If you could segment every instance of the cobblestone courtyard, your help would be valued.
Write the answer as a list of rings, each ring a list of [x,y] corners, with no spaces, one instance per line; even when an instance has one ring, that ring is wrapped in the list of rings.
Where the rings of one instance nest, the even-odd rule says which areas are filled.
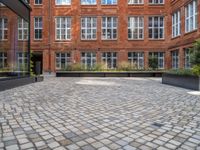
[[[113,150],[117,149],[132,150],[139,149],[143,150],[156,149],[162,150],[173,149],[182,149],[186,150],[195,149],[200,150],[200,96],[191,94],[192,91],[160,84],[160,79],[142,78],[48,78],[43,82],[29,85],[1,92],[0,93],[0,149],[7,149],[11,150],[22,149],[51,149],[60,150],[64,149],[77,150],[75,149],[90,150],[96,149],[105,150],[109,149]]]

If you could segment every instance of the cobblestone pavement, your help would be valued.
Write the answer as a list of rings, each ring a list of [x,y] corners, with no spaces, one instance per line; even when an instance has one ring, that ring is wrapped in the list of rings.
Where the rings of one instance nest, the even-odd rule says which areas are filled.
[[[51,77],[42,82],[0,92],[0,149],[14,150],[21,149],[51,149],[60,150],[64,149],[77,150],[75,149],[90,150],[97,149],[101,150],[116,149],[133,150],[138,149],[143,150],[156,149],[160,150],[177,149],[181,150],[200,149],[200,96],[189,94],[190,90],[183,89],[161,84],[160,79],[142,78],[53,78]]]

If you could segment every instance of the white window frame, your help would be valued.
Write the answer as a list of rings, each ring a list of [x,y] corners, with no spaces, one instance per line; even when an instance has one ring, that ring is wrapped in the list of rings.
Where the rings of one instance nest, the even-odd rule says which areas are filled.
[[[118,34],[118,28],[117,30],[118,26],[118,18],[116,17],[102,17],[102,40],[117,40]],[[111,31],[110,36],[110,38],[108,38],[109,36],[109,31],[108,33],[109,29]],[[116,29],[116,37],[114,37],[114,32]],[[104,34],[103,30],[104,31],[105,29],[105,36]],[[109,18],[110,20],[108,23]],[[117,20],[116,21],[116,22],[113,21]],[[105,18],[105,23],[104,21]]]
[[[36,17],[34,17],[34,40],[42,40],[43,38],[43,18],[40,16]],[[41,31],[41,39],[39,35],[39,33],[36,38],[36,31],[38,31],[38,33]]]
[[[71,0],[55,0],[55,4],[58,5],[71,5]],[[62,3],[57,3],[60,2]]]
[[[129,61],[131,65],[136,65],[137,69],[144,69],[144,52],[128,52],[128,61]]]
[[[181,14],[180,9],[178,12],[177,10],[174,14],[173,12],[172,19],[172,36],[173,38],[181,35]]]
[[[56,17],[55,20],[55,34],[56,32],[55,37],[55,39],[59,41],[67,40],[71,40],[71,17]],[[64,24],[65,28],[62,27],[62,22],[64,18]],[[64,31],[64,34],[61,32]],[[63,36],[66,38],[61,37]],[[59,22],[59,26],[58,24]]]
[[[132,4],[137,5],[144,4],[144,0],[128,0],[128,4],[131,5]]]
[[[28,53],[26,52],[17,52],[17,67],[18,71],[22,71],[20,69],[20,64],[26,67],[26,68],[28,72]],[[22,63],[20,63],[20,60],[22,60]],[[23,56],[18,56],[21,54]],[[25,63],[26,60],[27,63]]]
[[[176,50],[171,52],[172,60],[172,69],[178,69],[179,67],[179,52],[180,51]]]
[[[43,0],[34,0],[34,5],[42,5],[43,1]],[[38,2],[41,1],[41,3]],[[35,2],[37,1],[38,3]]]
[[[81,20],[81,40],[96,40],[97,38],[97,17],[82,17]]]
[[[71,63],[71,53],[69,52],[56,52],[55,56],[56,58],[56,64],[55,62],[56,66],[56,70],[66,69],[68,65],[69,66]],[[64,67],[63,69],[62,63],[62,59],[64,59],[65,63],[64,62]],[[63,56],[64,54],[64,58]]]
[[[149,4],[156,4],[154,5],[164,4],[166,2],[163,0],[149,0]]]
[[[27,22],[22,18],[19,17],[18,20],[18,40],[28,40],[29,31],[28,26],[28,22]],[[21,39],[20,36],[20,31],[21,33]]]
[[[190,56],[190,52],[189,48],[185,48],[184,51],[184,65],[185,69],[191,69]]]
[[[101,4],[104,5],[117,5],[118,1],[118,0],[101,0]],[[108,2],[110,1],[110,3]]]
[[[117,67],[117,52],[104,52],[102,54],[102,62],[106,64],[106,68],[109,69],[116,69]],[[108,61],[109,57],[111,61],[110,64],[110,68],[109,65]],[[116,64],[115,65],[114,60],[116,60]],[[110,57],[107,55],[110,53]],[[105,57],[104,55],[105,53]]]
[[[131,16],[133,17],[128,17],[128,39],[131,40],[140,40],[144,39],[144,17],[142,16]],[[129,29],[131,32],[131,34],[129,34]],[[142,33],[139,32],[142,31]],[[136,33],[134,32],[137,31]],[[131,35],[131,39],[130,37]],[[135,35],[137,36],[134,36]]]
[[[0,54],[0,60],[2,61],[0,61],[2,65],[2,67],[0,65],[0,68],[3,68],[8,67],[6,66],[7,64],[7,53],[5,52],[0,52],[1,56]]]
[[[96,5],[97,4],[96,0],[79,0],[81,1],[81,5]]]
[[[148,56],[151,57],[156,57],[158,61],[158,65],[157,68],[160,69],[165,69],[165,52],[151,52],[148,54],[152,54]]]
[[[91,69],[95,67],[97,61],[96,54],[95,52],[82,52],[81,55],[81,63],[84,67],[86,69]],[[88,63],[89,60],[90,63]]]
[[[198,4],[197,0],[193,0],[192,2],[188,4],[185,8],[185,32],[187,33],[197,29],[198,25],[198,10],[197,12],[198,8]]]
[[[160,40],[161,38],[161,40],[165,39],[165,17],[163,16],[150,16],[149,19],[149,23],[148,27],[149,31],[149,39]],[[158,18],[158,26],[157,27],[155,26],[156,22],[155,23],[155,18]],[[155,37],[155,35],[156,35],[154,31],[155,31],[156,28],[158,31],[158,38]],[[162,28],[163,33],[162,38],[160,35],[161,31],[160,33],[161,30]],[[150,26],[150,18],[152,18],[152,26]],[[150,37],[150,30],[152,30],[152,37]],[[164,22],[161,22],[161,17],[163,21]],[[160,25],[162,24],[163,26]]]
[[[7,18],[2,17],[1,19],[0,17],[1,22],[1,26],[0,30],[2,37],[0,37],[0,40],[8,40],[8,20]],[[5,23],[6,20],[7,23]],[[7,35],[5,34],[6,32],[7,34]],[[7,38],[4,37],[7,36]]]

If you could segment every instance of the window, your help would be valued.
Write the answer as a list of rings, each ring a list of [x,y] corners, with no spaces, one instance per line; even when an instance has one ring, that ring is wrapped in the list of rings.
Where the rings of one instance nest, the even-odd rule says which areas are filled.
[[[67,68],[67,66],[69,66],[71,62],[71,57],[70,53],[56,53],[56,69],[59,70],[63,70]]]
[[[35,0],[35,5],[42,5],[42,0]]]
[[[172,54],[172,69],[178,69],[179,67],[179,54],[177,49],[176,51],[172,51],[171,56]]]
[[[56,0],[56,5],[70,5],[71,4],[71,0]]]
[[[96,39],[97,25],[97,18],[95,17],[83,17],[85,18],[81,18],[81,39],[86,40],[94,40]]]
[[[185,60],[185,69],[190,69],[191,68],[190,57],[190,50],[188,48],[184,50],[185,54],[184,58]]]
[[[144,18],[142,17],[129,17],[128,20],[128,39],[143,39],[144,37],[143,38],[144,30]]]
[[[149,38],[154,39],[164,39],[164,17],[149,17]]]
[[[86,68],[84,69],[92,69],[96,64],[96,53],[92,52],[82,52],[81,58],[81,62],[84,67]]]
[[[35,17],[34,20],[34,36],[35,40],[41,40],[42,38],[42,32],[43,28],[42,17]]]
[[[117,39],[117,17],[103,17],[102,20],[102,39],[105,40],[112,40]]]
[[[105,62],[107,69],[115,69],[117,66],[117,53],[115,52],[105,52],[103,53],[102,54],[102,60],[104,64]]]
[[[149,0],[149,3],[152,4],[164,4],[164,0]]]
[[[7,67],[7,53],[3,52],[0,52],[0,67],[1,69]]]
[[[160,69],[164,69],[165,68],[164,65],[164,54],[165,56],[164,52],[150,52],[149,55],[150,58],[156,58],[157,60],[157,66],[158,64],[157,68]]]
[[[81,0],[81,4],[84,5],[96,5],[96,0]]]
[[[128,52],[128,60],[131,65],[136,67],[138,69],[144,69],[144,53],[142,52]]]
[[[70,40],[71,38],[71,18],[69,17],[57,17],[56,20],[56,40]]]
[[[128,4],[144,4],[144,1],[142,0],[128,0]]]
[[[198,20],[197,15],[198,14],[197,9],[198,9],[197,0],[193,0],[192,2],[188,4],[185,8],[185,17],[186,15],[185,20],[185,30],[186,32],[190,32],[196,29],[197,29]]]
[[[29,33],[28,27],[28,23],[23,19],[22,18],[18,18],[18,40],[28,40],[28,31]]]
[[[117,4],[117,0],[101,0],[101,4],[106,5],[116,5]]]
[[[27,71],[28,69],[28,56],[26,52],[18,52],[17,55],[17,67],[18,71]]]
[[[0,40],[4,40],[8,39],[8,19],[6,18],[0,18]]]
[[[176,37],[180,35],[181,33],[181,20],[180,11],[175,12],[172,16],[172,37]]]

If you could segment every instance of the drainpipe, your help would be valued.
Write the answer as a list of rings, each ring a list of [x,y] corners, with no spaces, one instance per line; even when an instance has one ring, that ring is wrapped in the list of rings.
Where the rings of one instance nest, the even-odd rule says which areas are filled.
[[[48,50],[49,58],[48,56],[49,62],[49,67],[48,65],[49,75],[51,72],[51,0],[49,0],[48,13],[48,19],[49,25],[48,40]]]

